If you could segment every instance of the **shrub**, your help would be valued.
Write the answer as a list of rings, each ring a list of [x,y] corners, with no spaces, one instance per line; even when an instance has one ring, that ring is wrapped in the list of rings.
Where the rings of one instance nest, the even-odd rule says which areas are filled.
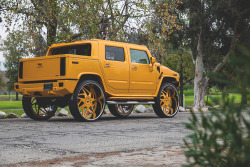
[[[213,103],[212,105],[219,105],[221,106],[220,110],[213,108],[211,113],[205,113],[201,112],[200,118],[193,112],[191,112],[192,117],[188,120],[191,122],[184,123],[187,129],[191,130],[192,134],[183,139],[185,144],[184,149],[185,156],[187,156],[188,164],[183,166],[207,166],[230,167],[239,167],[250,166],[250,120],[249,122],[250,115],[250,111],[243,110],[243,106],[234,104],[234,99],[229,99],[229,97],[223,94],[221,99],[212,99]]]

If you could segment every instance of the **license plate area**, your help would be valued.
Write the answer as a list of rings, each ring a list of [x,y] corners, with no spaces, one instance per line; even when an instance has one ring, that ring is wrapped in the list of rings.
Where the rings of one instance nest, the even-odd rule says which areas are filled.
[[[44,84],[44,90],[52,90],[53,86],[53,83],[48,83]]]

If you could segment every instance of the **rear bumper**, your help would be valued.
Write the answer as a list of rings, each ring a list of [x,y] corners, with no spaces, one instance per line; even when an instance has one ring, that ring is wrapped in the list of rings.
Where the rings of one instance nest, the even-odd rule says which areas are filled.
[[[16,92],[18,92],[23,95],[29,97],[62,97],[68,94],[74,93],[73,92],[74,90],[78,81],[79,80],[57,80],[53,81],[34,83],[15,83],[14,86]],[[44,90],[44,84],[49,84],[47,83],[52,83],[53,85],[52,89],[50,90]]]

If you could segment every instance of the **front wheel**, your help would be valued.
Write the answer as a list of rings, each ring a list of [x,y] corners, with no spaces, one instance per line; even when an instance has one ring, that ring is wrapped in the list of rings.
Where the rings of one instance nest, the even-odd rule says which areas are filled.
[[[175,116],[179,110],[179,96],[178,92],[176,88],[173,84],[168,83],[164,83],[161,87],[158,94],[157,98],[155,99],[155,103],[153,106],[154,111],[159,117],[164,118],[171,118]]]
[[[38,98],[34,97],[23,97],[22,102],[24,111],[29,118],[36,120],[47,120],[53,116],[54,116],[56,111],[57,111],[58,106],[57,105],[49,104],[44,104],[42,100]]]
[[[114,104],[110,104],[109,106],[108,104],[109,111],[110,109],[111,114],[119,118],[124,118],[128,116],[132,113],[134,106],[135,105],[124,105]]]
[[[72,115],[76,120],[81,121],[94,121],[101,117],[105,108],[105,98],[103,89],[101,85],[95,81],[90,80],[86,80],[86,81],[81,82],[76,88],[70,100],[69,105],[70,111]]]

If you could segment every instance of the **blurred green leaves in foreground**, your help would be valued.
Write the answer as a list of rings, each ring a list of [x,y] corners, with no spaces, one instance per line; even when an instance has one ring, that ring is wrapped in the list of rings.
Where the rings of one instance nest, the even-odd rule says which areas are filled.
[[[230,167],[241,167],[250,166],[250,110],[243,104],[234,104],[234,98],[230,99],[227,95],[226,87],[221,99],[215,98],[211,100],[210,106],[212,106],[211,112],[207,113],[201,112],[200,116],[197,116],[192,110],[191,113],[192,117],[184,124],[188,130],[191,130],[191,134],[187,136],[183,139],[184,143],[184,153],[188,160],[186,166],[207,166]],[[238,47],[241,52],[240,56],[233,55],[230,59],[230,64],[237,70],[235,70],[240,76],[240,83],[245,85],[249,90],[250,82],[250,50],[244,47]],[[212,107],[220,105],[219,108]],[[235,85],[237,87],[236,82]]]

